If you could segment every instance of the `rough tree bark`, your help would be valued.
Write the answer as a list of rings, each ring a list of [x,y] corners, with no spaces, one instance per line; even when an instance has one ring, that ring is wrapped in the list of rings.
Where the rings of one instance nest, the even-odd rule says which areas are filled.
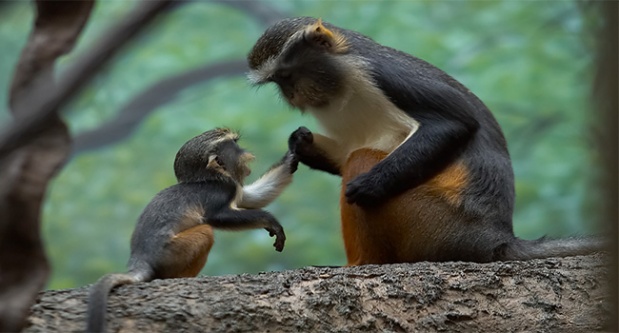
[[[604,330],[604,318],[609,316],[607,278],[609,273],[607,255],[485,264],[465,263],[427,263],[331,268],[305,268],[297,270],[246,275],[162,280],[119,287],[111,293],[108,311],[108,328],[110,332],[412,332],[448,331],[453,332],[588,332]],[[87,289],[87,287],[69,290],[49,291],[41,294],[32,311],[26,332],[47,332],[84,330]]]

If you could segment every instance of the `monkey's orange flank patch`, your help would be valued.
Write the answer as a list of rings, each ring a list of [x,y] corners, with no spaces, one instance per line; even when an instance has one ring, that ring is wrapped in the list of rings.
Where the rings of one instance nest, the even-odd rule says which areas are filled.
[[[469,172],[466,166],[461,162],[456,162],[451,165],[424,185],[427,186],[429,191],[434,194],[443,197],[456,206],[461,203],[461,198],[462,190],[467,187],[468,182]]]
[[[195,277],[205,265],[209,252],[214,242],[213,230],[211,226],[206,224],[200,224],[176,234],[171,242],[174,253],[174,258],[168,258],[171,260],[176,261],[177,271],[174,277]]]

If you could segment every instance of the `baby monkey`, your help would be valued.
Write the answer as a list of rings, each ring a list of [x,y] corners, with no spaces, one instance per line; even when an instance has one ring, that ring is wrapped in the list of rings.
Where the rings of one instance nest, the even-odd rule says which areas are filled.
[[[285,239],[283,228],[272,214],[260,209],[273,201],[292,180],[292,174],[297,170],[298,162],[294,154],[288,152],[260,178],[248,186],[243,186],[243,180],[251,173],[247,163],[254,159],[253,155],[245,151],[237,144],[238,134],[228,129],[218,128],[196,136],[183,145],[176,155],[174,169],[178,183],[159,192],[146,207],[139,218],[131,239],[131,250],[127,274],[105,274],[92,288],[89,296],[87,332],[102,332],[105,328],[105,317],[108,294],[115,286],[138,282],[147,282],[155,279],[195,277],[204,266],[214,241],[212,228],[235,230],[263,228],[276,238],[274,246],[277,251],[283,251]]]

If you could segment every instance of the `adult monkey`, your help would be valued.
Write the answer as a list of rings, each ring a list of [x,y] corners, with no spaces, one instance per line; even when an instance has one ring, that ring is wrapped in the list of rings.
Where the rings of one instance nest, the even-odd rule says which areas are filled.
[[[356,32],[340,28],[310,17],[284,19],[268,28],[255,44],[248,56],[250,69],[249,78],[254,84],[276,83],[285,99],[290,105],[316,117],[326,132],[326,136],[315,134],[303,127],[294,132],[289,139],[290,149],[309,167],[342,176],[342,230],[349,265],[403,262],[458,260],[484,262],[585,254],[601,249],[601,241],[591,238],[522,240],[513,236],[512,217],[515,193],[513,173],[505,139],[497,122],[485,105],[463,85],[441,70],[422,60],[380,44]]]

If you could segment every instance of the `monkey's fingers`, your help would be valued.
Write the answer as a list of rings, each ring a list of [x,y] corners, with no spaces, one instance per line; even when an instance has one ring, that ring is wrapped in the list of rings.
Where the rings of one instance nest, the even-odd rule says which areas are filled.
[[[285,235],[282,233],[281,235],[277,235],[274,244],[273,244],[277,252],[282,252],[284,247],[285,241]]]
[[[312,132],[305,126],[300,127],[291,134],[288,141],[289,150],[295,153],[299,152],[299,149],[305,146],[312,145],[314,140]]]
[[[282,252],[285,243],[286,237],[284,232],[282,228],[278,228],[274,229],[270,228],[266,228],[272,238],[275,235],[276,239],[273,245],[278,252]]]
[[[284,158],[285,159],[285,163],[289,166],[290,172],[292,174],[296,172],[298,168],[299,160],[298,156],[293,152],[289,150],[286,154]]]
[[[381,186],[375,185],[367,173],[359,176],[354,179],[347,184],[345,194],[347,203],[367,207],[376,206],[385,201],[385,197],[381,191]]]

